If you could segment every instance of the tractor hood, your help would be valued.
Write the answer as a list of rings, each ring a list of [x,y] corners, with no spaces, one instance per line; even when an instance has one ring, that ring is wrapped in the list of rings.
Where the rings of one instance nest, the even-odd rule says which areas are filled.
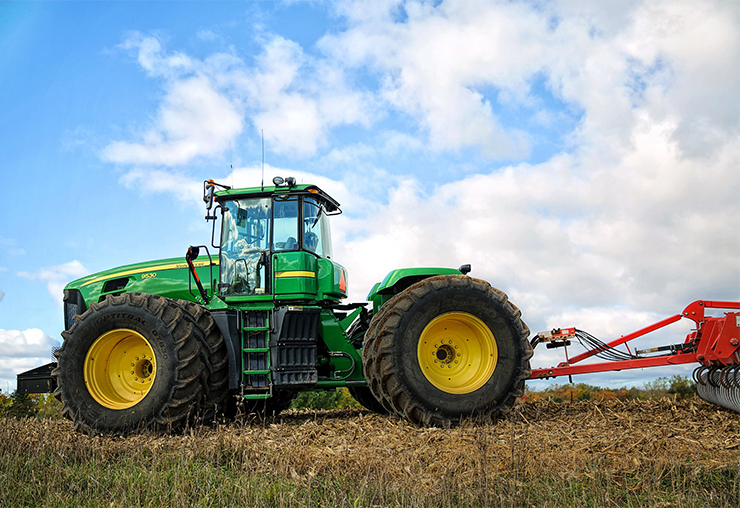
[[[71,299],[78,305],[78,311],[83,311],[79,308],[82,303],[85,310],[92,303],[102,301],[107,295],[128,292],[138,292],[155,294],[171,298],[195,301],[197,292],[195,285],[191,286],[187,264],[184,257],[152,261],[122,266],[89,275],[71,282],[65,288],[65,303]],[[194,262],[200,278],[204,282],[218,280],[219,273],[218,258],[212,258],[213,264],[205,257]]]

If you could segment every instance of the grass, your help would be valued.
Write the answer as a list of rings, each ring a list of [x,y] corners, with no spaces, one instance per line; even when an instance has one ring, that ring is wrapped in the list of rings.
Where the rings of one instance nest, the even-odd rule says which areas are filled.
[[[419,428],[392,417],[385,417],[354,409],[323,411],[291,411],[274,420],[191,429],[179,435],[138,435],[127,437],[90,437],[74,432],[69,421],[49,418],[0,418],[0,506],[197,506],[208,507],[235,506],[428,507],[541,506],[545,507],[616,506],[737,507],[740,503],[740,426],[737,415],[698,400],[662,399],[658,401],[585,401],[573,403],[524,402],[510,419],[489,427],[468,422],[451,429]]]

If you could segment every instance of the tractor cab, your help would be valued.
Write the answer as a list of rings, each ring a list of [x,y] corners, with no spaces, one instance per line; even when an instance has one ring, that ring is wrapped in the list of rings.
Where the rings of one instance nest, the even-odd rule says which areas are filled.
[[[204,197],[209,213],[205,219],[214,221],[213,246],[219,249],[220,279],[217,286],[218,296],[223,299],[275,299],[336,300],[346,297],[346,270],[332,260],[331,237],[328,216],[342,213],[337,202],[314,185],[296,185],[295,179],[275,177],[274,186],[243,189],[233,189],[208,181],[204,183]],[[221,216],[221,231],[218,245],[215,241],[215,224],[218,212]],[[215,186],[220,186],[223,190],[215,191]]]

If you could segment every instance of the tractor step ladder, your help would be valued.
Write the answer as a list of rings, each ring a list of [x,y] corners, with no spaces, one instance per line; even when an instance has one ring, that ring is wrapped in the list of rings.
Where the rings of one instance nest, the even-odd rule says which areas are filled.
[[[270,397],[272,383],[270,367],[270,350],[269,346],[270,336],[270,310],[256,310],[243,312],[241,322],[242,352],[243,379],[245,392],[243,396],[246,399],[266,399]]]

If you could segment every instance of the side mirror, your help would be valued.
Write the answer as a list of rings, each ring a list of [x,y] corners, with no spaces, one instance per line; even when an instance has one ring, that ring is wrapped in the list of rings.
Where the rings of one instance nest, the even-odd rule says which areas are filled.
[[[212,180],[204,181],[204,197],[203,199],[206,204],[206,208],[210,211],[213,205],[215,186]]]

